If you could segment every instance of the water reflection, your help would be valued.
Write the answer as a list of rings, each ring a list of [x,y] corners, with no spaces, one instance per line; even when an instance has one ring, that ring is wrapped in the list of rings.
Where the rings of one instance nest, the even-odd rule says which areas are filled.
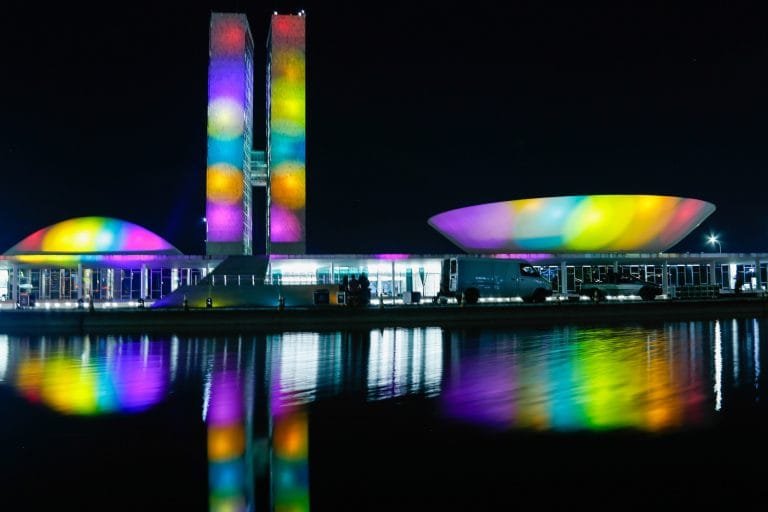
[[[439,394],[442,376],[442,330],[438,328],[427,328],[425,329],[384,329],[371,331],[368,367],[368,397],[373,400],[391,398],[403,395],[418,393],[429,395]]]
[[[5,379],[5,375],[7,370],[8,362],[9,343],[7,335],[0,335],[0,382],[3,382]]]
[[[87,336],[74,339],[59,339],[20,340],[14,343],[14,364],[12,380],[21,394],[30,401],[41,403],[61,413],[79,415],[97,415],[109,413],[135,413],[145,410],[162,400],[167,393],[170,379],[168,371],[169,345],[165,340],[133,339],[109,337],[93,341]]]
[[[70,421],[72,415],[132,414],[132,419],[166,406],[178,395],[193,397],[195,416],[174,418],[180,425],[190,425],[190,453],[199,449],[207,467],[207,499],[210,510],[308,510],[310,505],[311,429],[325,403],[340,403],[359,411],[391,399],[412,398],[451,420],[497,429],[557,431],[636,429],[654,432],[707,425],[739,403],[758,401],[761,382],[761,320],[668,323],[654,327],[562,327],[546,330],[506,330],[377,329],[365,331],[291,333],[223,338],[73,337],[65,338],[0,336],[0,386],[26,399],[13,402],[0,396],[0,415],[13,414],[13,408],[39,403]]]
[[[451,334],[451,369],[441,399],[445,413],[450,417],[498,428],[515,428],[564,431],[587,430],[635,429],[655,431],[704,425],[712,418],[709,410],[722,411],[727,387],[738,387],[744,378],[759,388],[759,344],[751,341],[760,337],[757,320],[729,322],[730,332],[724,333],[720,322],[668,324],[666,328],[558,328],[544,334],[528,333],[517,334],[484,332],[469,344],[465,334],[457,332]],[[730,383],[724,383],[724,365],[732,369]],[[723,337],[730,337],[729,351],[724,348]],[[745,337],[751,342],[743,343]]]
[[[227,351],[226,345],[223,351],[215,355],[205,380],[204,420],[207,426],[207,449],[209,465],[209,502],[211,511],[238,511],[247,509],[247,504],[253,502],[253,472],[250,466],[253,456],[253,445],[250,433],[252,417],[251,404],[246,401],[246,388],[253,385],[253,375],[248,375],[242,363],[242,343],[234,354]]]

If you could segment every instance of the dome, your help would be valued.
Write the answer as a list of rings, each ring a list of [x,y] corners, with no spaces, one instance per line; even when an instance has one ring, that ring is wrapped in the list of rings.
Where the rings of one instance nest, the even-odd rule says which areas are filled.
[[[715,205],[701,200],[681,197],[652,195],[581,195],[524,199],[482,204],[447,211],[433,216],[427,221],[431,226],[468,253],[490,253],[544,251],[549,252],[663,252],[678,243],[715,210]]]
[[[28,236],[7,251],[5,256],[23,255],[64,254],[157,254],[178,255],[182,253],[160,236],[136,224],[113,218],[93,216],[69,219],[39,230]]]

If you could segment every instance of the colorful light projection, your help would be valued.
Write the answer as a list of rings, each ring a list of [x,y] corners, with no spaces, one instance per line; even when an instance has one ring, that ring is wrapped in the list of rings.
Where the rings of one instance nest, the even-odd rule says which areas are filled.
[[[309,470],[308,466],[309,444],[309,429],[307,413],[298,408],[288,413],[273,418],[272,446],[272,465],[274,510],[287,511],[309,511]]]
[[[535,348],[509,342],[509,350],[498,350],[504,343],[494,339],[495,352],[486,352],[484,356],[464,358],[457,378],[449,380],[441,399],[447,416],[497,429],[513,428],[535,430],[578,431],[600,431],[622,429],[659,431],[696,426],[706,421],[707,389],[705,378],[690,365],[702,355],[692,356],[688,353],[672,354],[671,350],[688,350],[673,346],[659,333],[658,339],[649,339],[647,333],[615,329],[594,329],[581,331],[560,344],[547,343]],[[689,350],[703,350],[697,345]]]
[[[207,250],[209,254],[251,254],[250,184],[246,166],[249,161],[252,142],[252,96],[253,44],[246,16],[242,14],[226,13],[212,13],[210,27],[208,101],[208,141],[206,191]]]
[[[301,15],[274,15],[271,20],[270,61],[268,82],[269,92],[269,146],[268,150],[270,182],[269,193],[269,251],[280,254],[302,254],[306,252],[305,228],[306,187],[306,155],[305,149],[306,127],[305,98],[305,17]]]
[[[151,254],[178,255],[182,253],[161,237],[136,224],[113,218],[92,216],[69,219],[39,230],[25,238],[6,252],[5,256],[43,256],[46,261],[54,255],[102,254]]]
[[[302,404],[313,399],[317,387],[318,367],[321,343],[317,333],[284,333],[269,337],[271,360],[269,405],[272,418],[271,427],[271,477],[273,509],[284,511],[309,511],[309,418]],[[327,347],[327,342],[321,345]]]
[[[96,344],[87,343],[79,347],[57,345],[47,346],[45,350],[37,350],[23,355],[15,369],[15,384],[23,396],[33,402],[39,402],[63,414],[88,416],[115,413],[135,413],[143,411],[160,402],[167,394],[169,382],[167,343],[159,341],[128,341]]]
[[[245,397],[242,379],[245,375],[238,371],[237,361],[231,358],[226,365],[223,358],[217,363],[217,369],[212,373],[205,420],[208,428],[207,442],[209,467],[209,511],[233,511],[248,510],[247,504],[253,500],[248,491],[249,484],[246,463],[246,455],[247,447]]]
[[[716,210],[713,204],[696,199],[668,196],[646,195],[586,195],[527,199],[483,204],[443,212],[430,218],[427,223],[468,253],[492,253],[537,251],[570,252],[662,252],[675,245]]]

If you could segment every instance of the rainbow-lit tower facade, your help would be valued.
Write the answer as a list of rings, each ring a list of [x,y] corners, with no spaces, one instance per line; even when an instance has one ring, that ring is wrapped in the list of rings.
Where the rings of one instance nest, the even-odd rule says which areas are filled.
[[[252,230],[250,165],[252,142],[253,96],[253,41],[246,15],[238,13],[212,13],[210,25],[208,88],[207,155],[206,190],[206,253],[214,255],[252,254]]]
[[[267,158],[269,177],[267,200],[267,252],[278,254],[306,254],[306,110],[305,105],[306,89],[305,16],[302,12],[297,15],[272,15],[269,42],[269,62],[267,72]]]

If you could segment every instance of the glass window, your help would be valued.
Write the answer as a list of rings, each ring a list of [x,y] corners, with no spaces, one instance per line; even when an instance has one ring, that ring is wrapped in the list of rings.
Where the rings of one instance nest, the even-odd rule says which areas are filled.
[[[520,266],[520,271],[521,275],[531,276],[535,276],[536,277],[540,276],[539,272],[532,266],[529,264],[525,263],[521,263]]]

